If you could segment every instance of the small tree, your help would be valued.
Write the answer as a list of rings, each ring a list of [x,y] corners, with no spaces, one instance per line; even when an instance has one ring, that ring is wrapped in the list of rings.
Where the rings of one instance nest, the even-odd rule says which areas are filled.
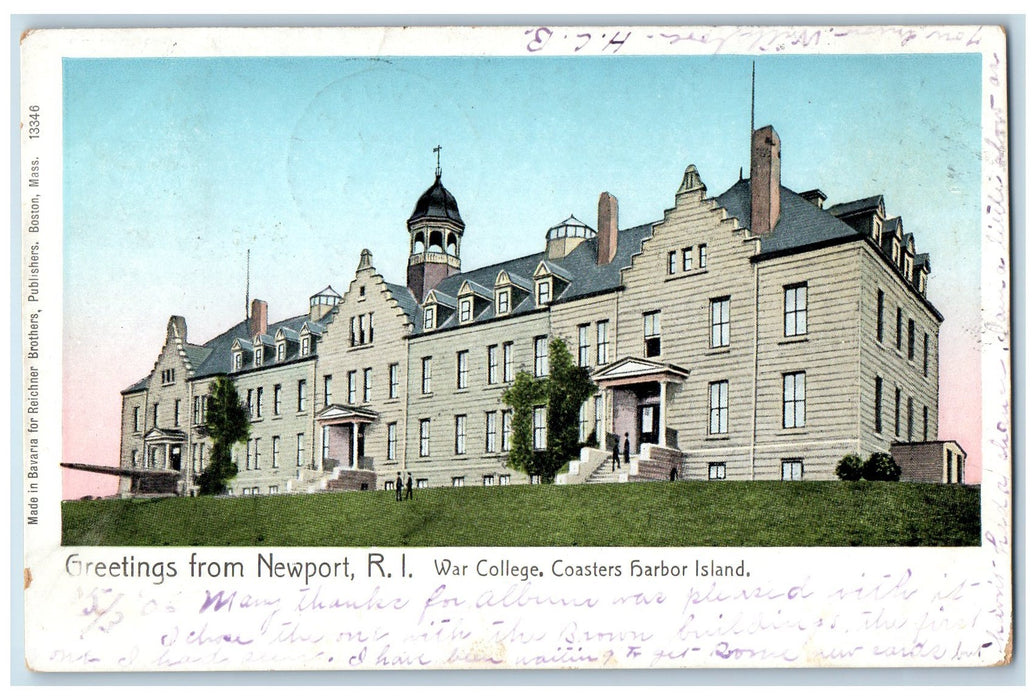
[[[845,454],[837,464],[835,472],[837,477],[841,480],[852,481],[856,481],[860,480],[863,474],[864,463],[861,457],[855,453]]]
[[[237,468],[231,457],[231,451],[234,444],[245,442],[250,434],[250,421],[246,408],[239,399],[234,382],[230,377],[223,376],[210,383],[206,417],[202,430],[213,442],[208,466],[204,469],[198,480],[201,493],[213,495],[225,492],[227,482],[237,474]]]
[[[899,481],[901,473],[901,469],[895,462],[892,456],[887,453],[873,453],[867,460],[863,466],[862,477],[869,481]]]
[[[555,337],[549,345],[549,374],[546,384],[547,412],[547,453],[542,475],[546,481],[553,481],[557,473],[563,469],[567,462],[578,457],[581,446],[579,436],[579,409],[596,389],[587,369],[576,365],[564,339]]]
[[[532,444],[532,414],[534,406],[544,401],[543,383],[526,371],[521,370],[516,373],[514,383],[504,391],[502,396],[503,402],[512,408],[511,419],[510,449],[507,460],[507,467],[533,476],[537,473]]]

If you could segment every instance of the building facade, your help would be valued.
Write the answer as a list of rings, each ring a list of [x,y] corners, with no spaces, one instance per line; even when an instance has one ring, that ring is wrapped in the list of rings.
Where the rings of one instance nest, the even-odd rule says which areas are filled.
[[[545,247],[531,255],[465,272],[461,263],[465,227],[457,201],[442,183],[440,170],[408,219],[409,253],[405,287],[385,281],[366,249],[344,294],[329,287],[311,296],[308,313],[271,324],[265,302],[253,301],[249,318],[203,344],[189,343],[184,318],[169,319],[167,338],[150,375],[123,391],[121,467],[177,472],[181,492],[191,492],[208,455],[203,431],[209,382],[219,375],[232,376],[252,418],[251,436],[233,452],[240,472],[230,486],[233,494],[283,493],[335,488],[385,488],[411,472],[417,486],[497,485],[529,481],[505,466],[512,425],[502,394],[519,370],[545,375],[550,338],[565,338],[576,362],[589,370],[598,388],[579,414],[581,436],[596,443],[561,481],[583,481],[608,459],[613,445],[630,441],[631,461],[623,478],[744,479],[834,479],[834,466],[845,453],[888,452],[893,443],[924,443],[937,440],[939,311],[926,298],[930,265],[899,217],[888,216],[881,196],[826,207],[822,190],[795,192],[781,185],[779,137],[771,126],[753,133],[751,171],[719,196],[711,196],[693,164],[682,174],[672,207],[657,221],[620,230],[617,198],[600,194],[596,229],[570,217],[547,231]],[[545,447],[546,411],[533,409],[533,449]]]

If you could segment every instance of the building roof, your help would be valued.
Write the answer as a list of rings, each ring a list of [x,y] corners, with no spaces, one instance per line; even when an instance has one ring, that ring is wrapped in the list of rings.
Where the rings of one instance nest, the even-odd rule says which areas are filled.
[[[875,210],[881,207],[883,203],[883,195],[874,195],[844,203],[834,204],[826,210],[834,216],[838,217]]]
[[[418,199],[412,214],[407,221],[408,225],[422,218],[429,218],[446,219],[463,226],[464,222],[461,218],[456,198],[441,184],[441,176],[437,174],[433,185],[424,192]]]
[[[384,282],[392,298],[399,306],[412,324],[417,325],[420,320],[420,305],[407,286]]]
[[[621,270],[630,265],[633,254],[640,250],[641,242],[650,235],[653,223],[618,231],[617,251],[612,261],[604,265],[597,265],[598,247],[597,238],[587,240],[564,257],[548,262],[549,267],[563,272],[570,281],[561,292],[554,297],[555,302],[573,299],[617,289],[621,286]],[[435,291],[455,298],[460,287],[467,280],[490,289],[495,287],[496,278],[501,271],[506,271],[513,281],[529,284],[527,291],[532,290],[530,281],[538,265],[546,260],[546,250],[534,254],[451,275],[438,284]],[[515,316],[536,308],[535,300],[530,293],[505,316]],[[423,331],[420,324],[415,324],[415,336],[459,326],[455,313],[446,321],[433,330]],[[495,304],[491,304],[474,320],[485,321],[496,317]]]
[[[825,211],[783,185],[780,189],[780,217],[774,231],[761,237],[761,254],[776,253],[859,236],[858,232],[833,214],[834,207]],[[741,225],[748,228],[750,221],[751,203],[750,180],[741,180],[717,198],[718,203],[732,216],[738,219]],[[858,202],[870,201],[875,198],[869,198]]]

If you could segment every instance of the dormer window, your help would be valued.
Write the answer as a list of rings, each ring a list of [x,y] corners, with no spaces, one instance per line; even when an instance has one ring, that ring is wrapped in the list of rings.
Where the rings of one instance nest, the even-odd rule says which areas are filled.
[[[282,361],[286,358],[287,342],[279,342],[276,347],[276,357],[278,362]]]
[[[233,371],[240,371],[243,366],[243,351],[236,351],[233,356]]]
[[[311,337],[308,335],[301,337],[301,356],[307,356],[310,354],[311,346]]]
[[[254,356],[254,366],[258,367],[262,366],[263,361],[264,349],[262,345],[257,345]]]
[[[537,306],[544,306],[550,303],[551,299],[551,285],[549,280],[542,280],[537,283]]]
[[[435,309],[433,305],[429,305],[424,310],[424,330],[435,329]]]
[[[465,323],[471,320],[472,312],[472,300],[469,298],[460,300],[459,305],[459,319],[461,323]]]
[[[504,290],[497,291],[497,314],[500,315],[509,313],[510,309],[510,290]]]

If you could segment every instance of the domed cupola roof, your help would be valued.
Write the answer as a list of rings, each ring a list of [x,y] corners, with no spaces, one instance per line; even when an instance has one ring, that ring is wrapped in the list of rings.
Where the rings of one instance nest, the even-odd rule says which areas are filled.
[[[437,174],[434,184],[418,198],[413,212],[407,221],[408,225],[425,218],[444,219],[454,222],[463,227],[464,223],[460,216],[456,198],[441,184],[441,176]]]

